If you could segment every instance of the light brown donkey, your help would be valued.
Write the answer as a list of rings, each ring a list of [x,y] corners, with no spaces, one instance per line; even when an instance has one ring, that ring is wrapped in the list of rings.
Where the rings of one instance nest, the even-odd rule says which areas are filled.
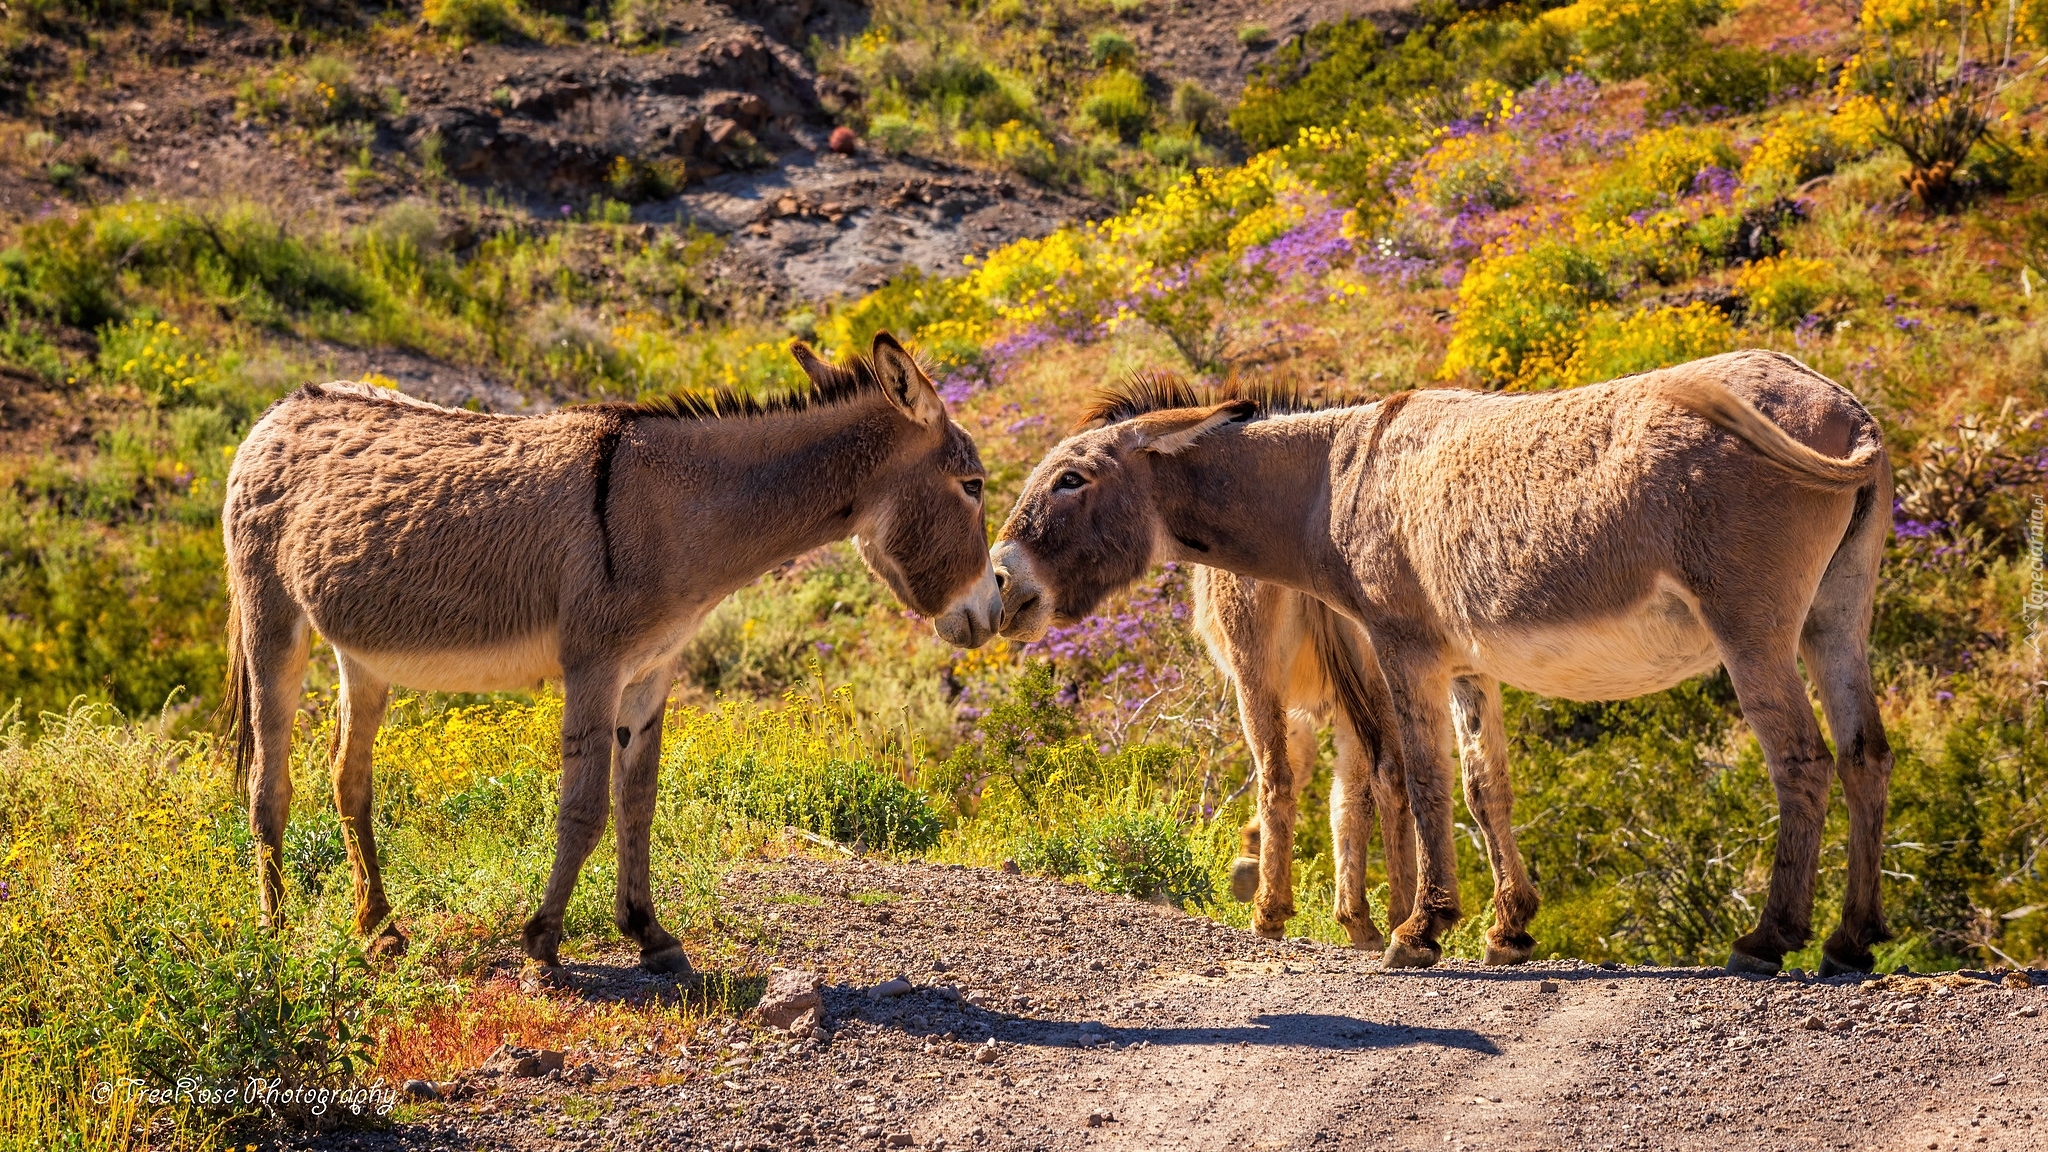
[[[1036,638],[1056,619],[1075,619],[1159,560],[1200,563],[1295,589],[1326,603],[1368,628],[1392,697],[1419,835],[1417,905],[1386,951],[1389,965],[1433,964],[1438,934],[1460,918],[1452,849],[1448,709],[1454,681],[1476,683],[1483,725],[1498,725],[1498,682],[1580,700],[1636,697],[1724,665],[1772,773],[1781,815],[1770,889],[1756,928],[1733,942],[1732,969],[1770,972],[1807,938],[1831,770],[1842,778],[1850,817],[1843,921],[1823,946],[1825,971],[1867,970],[1884,932],[1878,866],[1891,756],[1871,688],[1867,651],[1872,604],[1889,517],[1892,478],[1875,419],[1844,389],[1788,357],[1753,350],[1560,393],[1505,395],[1442,390],[1411,393],[1359,408],[1263,417],[1253,401],[1154,411],[1064,439],[1031,475],[994,549],[1007,637]],[[1798,671],[1803,658],[1816,683],[1839,754],[1829,754]]]
[[[1337,919],[1357,949],[1379,952],[1386,945],[1366,901],[1366,852],[1377,810],[1387,862],[1392,924],[1409,915],[1416,881],[1413,825],[1387,692],[1365,633],[1317,601],[1286,588],[1198,564],[1192,580],[1195,627],[1215,661],[1236,687],[1241,724],[1253,761],[1256,813],[1243,829],[1243,848],[1230,877],[1234,897],[1254,904],[1253,931],[1277,940],[1294,914],[1292,860],[1299,801],[1315,770],[1320,724],[1333,725],[1335,753],[1330,800]]]
[[[230,474],[223,516],[231,605],[227,718],[236,730],[237,764],[247,774],[263,913],[276,917],[283,887],[278,859],[290,801],[289,742],[312,630],[334,644],[342,673],[333,785],[354,876],[358,930],[382,930],[375,948],[402,949],[380,878],[372,829],[371,748],[391,686],[460,691],[508,690],[558,678],[565,696],[557,853],[542,901],[521,935],[527,956],[555,965],[563,914],[582,864],[617,809],[617,923],[655,971],[688,972],[682,948],[654,917],[648,855],[662,715],[679,652],[711,607],[777,563],[851,534],[870,567],[950,642],[972,648],[989,638],[1001,605],[986,551],[982,465],[970,437],[949,419],[932,383],[889,335],[876,336],[871,356],[836,368],[795,347],[812,389],[766,403],[721,396],[577,408],[532,418],[448,410],[360,384],[310,385],[271,406],[242,446]]]
[[[1279,939],[1293,913],[1292,843],[1300,796],[1313,771],[1319,721],[1332,724],[1335,747],[1331,816],[1336,858],[1336,915],[1358,949],[1378,952],[1385,946],[1365,900],[1365,852],[1376,807],[1388,874],[1390,924],[1398,925],[1412,913],[1416,879],[1414,826],[1392,704],[1370,640],[1363,629],[1315,599],[1284,587],[1197,565],[1193,583],[1195,624],[1214,658],[1238,687],[1241,718],[1259,781],[1256,812],[1243,829],[1244,850],[1232,866],[1232,891],[1237,899],[1254,903],[1253,929],[1259,935]],[[1489,930],[1484,963],[1511,964],[1528,960],[1535,943],[1524,927],[1534,915],[1538,899],[1515,843],[1505,735],[1497,702],[1489,709],[1484,685],[1473,677],[1453,681],[1451,705],[1467,804],[1479,824],[1494,875],[1495,927]],[[1276,782],[1267,765],[1282,765],[1287,776]]]

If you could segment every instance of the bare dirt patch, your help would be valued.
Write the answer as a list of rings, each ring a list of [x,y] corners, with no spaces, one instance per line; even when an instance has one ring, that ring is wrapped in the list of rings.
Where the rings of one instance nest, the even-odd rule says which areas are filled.
[[[453,1099],[410,1108],[389,1132],[328,1134],[317,1148],[992,1148],[996,1149],[1409,1147],[1418,1149],[2035,1148],[2048,1138],[2048,973],[2032,973],[2033,988],[2002,987],[1989,972],[1920,980],[1740,978],[1712,969],[1609,968],[1564,961],[1493,970],[1459,962],[1420,972],[1384,972],[1370,956],[1309,942],[1270,943],[1195,916],[1067,884],[958,867],[799,860],[754,866],[729,878],[725,929],[692,945],[714,980],[762,982],[770,964],[815,971],[823,983],[825,1040],[793,1036],[718,1015],[657,1044],[573,1052],[561,1077],[447,1084]],[[562,997],[611,1001],[684,995],[660,978],[639,976],[625,950],[574,966]],[[900,976],[915,990],[879,999],[868,990]]]

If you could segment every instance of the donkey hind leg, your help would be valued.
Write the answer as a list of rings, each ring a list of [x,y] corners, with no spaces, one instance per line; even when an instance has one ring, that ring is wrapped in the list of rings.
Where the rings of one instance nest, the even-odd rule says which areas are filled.
[[[1240,854],[1233,860],[1230,878],[1230,888],[1233,899],[1241,903],[1248,903],[1255,899],[1259,877],[1261,816],[1256,810],[1242,827]]]
[[[650,971],[688,976],[692,970],[680,943],[656,919],[650,883],[650,842],[661,746],[662,722],[674,668],[664,665],[658,672],[625,688],[614,734],[618,746],[613,781],[618,871],[614,918],[620,931],[640,943],[642,966]]]
[[[1745,718],[1761,744],[1779,803],[1779,827],[1767,898],[1756,928],[1736,939],[1728,965],[1731,972],[1770,974],[1779,971],[1784,954],[1803,946],[1809,937],[1820,841],[1833,765],[1788,644],[1772,643],[1744,652],[1723,644],[1722,654]]]
[[[283,841],[293,789],[290,773],[290,750],[293,727],[309,655],[310,635],[307,619],[279,596],[275,607],[252,602],[235,607],[244,614],[242,635],[247,649],[249,715],[246,719],[255,740],[249,778],[250,824],[258,843],[257,871],[262,924],[270,927],[280,924],[283,895]]]
[[[1837,571],[1849,557],[1839,555],[1820,588],[1805,625],[1800,649],[1809,675],[1819,689],[1849,814],[1847,880],[1841,923],[1824,944],[1821,975],[1871,971],[1874,962],[1870,946],[1888,939],[1880,896],[1882,836],[1893,758],[1872,691],[1867,644],[1874,577],[1869,571]]]
[[[1288,737],[1292,720],[1277,697],[1247,702],[1241,710],[1258,777],[1259,851],[1259,883],[1254,900],[1252,927],[1256,935],[1273,940],[1283,937],[1287,921],[1294,915],[1292,869],[1294,829],[1298,813],[1298,751]],[[1313,745],[1309,745],[1309,764],[1313,764]]]
[[[1418,647],[1399,652],[1387,645],[1380,654],[1399,729],[1407,789],[1416,824],[1418,881],[1414,908],[1408,918],[1396,926],[1383,963],[1389,967],[1425,967],[1435,964],[1442,954],[1437,936],[1457,924],[1462,914],[1457,886],[1451,789],[1454,770],[1448,742],[1448,680],[1437,653]]]
[[[1335,851],[1335,917],[1346,930],[1354,950],[1383,952],[1386,940],[1373,919],[1366,893],[1366,858],[1375,816],[1369,751],[1341,715],[1335,725],[1336,758],[1332,776],[1330,807],[1332,840]]]
[[[527,956],[549,967],[559,966],[558,951],[564,915],[583,864],[600,839],[607,820],[609,781],[620,693],[617,672],[609,669],[583,670],[565,676],[562,742],[563,766],[557,821],[557,849],[541,905],[522,930],[522,948]]]
[[[338,653],[340,673],[340,712],[331,767],[335,799],[352,874],[356,932],[365,935],[378,932],[368,951],[374,956],[397,956],[405,951],[407,940],[389,920],[392,911],[383,886],[373,828],[372,753],[374,738],[388,705],[388,683],[345,653]]]
[[[1536,944],[1526,930],[1538,907],[1538,895],[1530,883],[1516,845],[1512,820],[1512,794],[1499,686],[1491,677],[1467,676],[1453,681],[1452,702],[1467,804],[1482,828],[1495,881],[1494,903],[1495,923],[1488,931],[1484,962],[1490,965],[1518,964],[1528,960]]]

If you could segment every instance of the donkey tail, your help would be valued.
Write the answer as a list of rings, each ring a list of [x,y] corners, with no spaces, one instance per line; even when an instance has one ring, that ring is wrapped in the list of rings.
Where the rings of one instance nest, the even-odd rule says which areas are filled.
[[[1321,673],[1330,687],[1337,706],[1358,737],[1370,763],[1378,762],[1394,726],[1385,709],[1385,694],[1369,690],[1365,677],[1378,671],[1361,668],[1361,656],[1342,632],[1346,621],[1320,600],[1300,595],[1307,634]]]
[[[232,749],[237,794],[247,796],[249,770],[254,758],[255,736],[252,720],[253,686],[240,608],[233,594],[231,584],[228,602],[228,666],[222,701],[214,715],[214,725]]]
[[[1856,487],[1869,483],[1882,452],[1881,443],[1869,439],[1845,458],[1830,457],[1793,438],[1756,407],[1721,384],[1709,380],[1681,377],[1660,379],[1657,389],[1664,397],[1742,439],[1767,460],[1791,474],[1793,478],[1821,488],[1834,489]]]

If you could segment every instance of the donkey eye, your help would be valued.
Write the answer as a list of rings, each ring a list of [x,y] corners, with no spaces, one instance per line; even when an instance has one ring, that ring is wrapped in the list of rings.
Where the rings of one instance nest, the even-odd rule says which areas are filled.
[[[1077,472],[1069,470],[1061,474],[1054,484],[1054,491],[1060,491],[1076,489],[1084,486],[1087,482],[1085,478]]]
[[[980,499],[985,481],[981,479],[970,479],[962,482],[962,486],[967,495],[972,499]]]

